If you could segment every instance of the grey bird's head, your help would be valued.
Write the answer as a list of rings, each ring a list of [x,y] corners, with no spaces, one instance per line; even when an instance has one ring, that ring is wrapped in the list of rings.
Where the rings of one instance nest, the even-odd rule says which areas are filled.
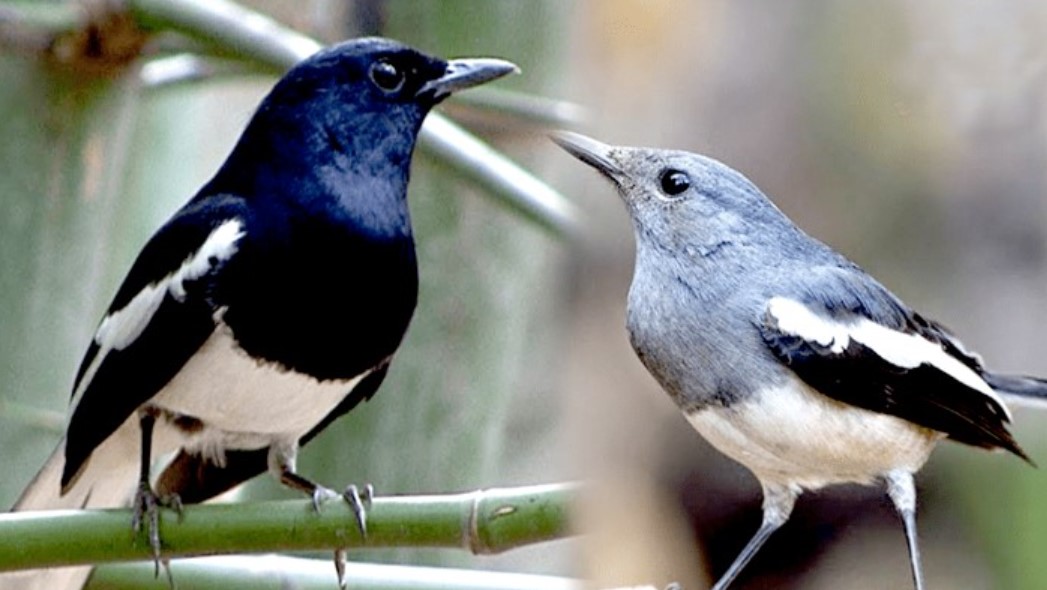
[[[643,364],[683,409],[693,409],[734,399],[743,392],[779,378],[777,367],[753,352],[761,350],[752,339],[751,321],[759,316],[766,299],[761,293],[762,286],[773,283],[778,269],[827,256],[831,251],[803,235],[746,177],[714,159],[682,151],[612,146],[575,133],[559,132],[552,137],[562,148],[613,181],[632,219],[636,242],[635,268],[628,298],[626,320],[631,343]],[[745,366],[747,370],[735,373],[733,366]],[[723,381],[721,375],[735,375]]]
[[[740,173],[716,160],[689,152],[608,145],[577,133],[557,132],[551,138],[569,153],[597,170],[615,184],[633,221],[639,247],[652,246],[659,250],[702,257],[720,252],[724,247],[757,243],[774,243],[776,252],[787,251],[790,245],[802,246],[807,240],[794,240],[797,229],[756,186]]]

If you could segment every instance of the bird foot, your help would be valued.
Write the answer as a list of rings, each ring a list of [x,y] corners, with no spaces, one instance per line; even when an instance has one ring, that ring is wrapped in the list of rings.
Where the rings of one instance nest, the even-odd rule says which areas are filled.
[[[374,493],[373,485],[369,484],[365,484],[362,492],[354,485],[349,485],[342,494],[342,496],[354,512],[359,530],[362,538],[366,541],[367,537],[367,512],[370,508]]]
[[[363,539],[367,538],[367,520],[366,515],[374,495],[374,487],[370,484],[365,484],[362,492],[354,485],[349,485],[340,496],[349,504],[355,514],[358,528]],[[347,588],[345,576],[347,559],[347,549],[339,548],[334,551],[334,561],[339,587],[343,590]],[[338,494],[319,485],[313,494],[313,507],[318,511],[321,503]]]
[[[173,588],[173,582],[167,560],[161,557],[161,542],[159,532],[159,508],[164,507],[174,509],[181,520],[183,507],[180,498],[176,495],[167,496],[162,498],[155,493],[147,482],[140,482],[133,501],[132,530],[137,536],[141,531],[144,523],[147,528],[147,535],[155,566],[154,574],[157,578],[162,564],[169,582]]]
[[[358,528],[362,537],[366,540],[367,534],[367,511],[370,507],[374,492],[373,484],[365,484],[362,491],[355,485],[349,485],[341,495],[325,486],[316,485],[311,494],[312,505],[316,512],[320,512],[321,505],[336,497],[340,497],[345,500],[355,514]]]
[[[335,549],[334,556],[334,563],[337,575],[338,582],[340,590],[346,590],[347,584],[345,576],[346,572],[347,556],[347,551],[343,548]]]
[[[322,504],[331,499],[339,496],[338,493],[330,489],[320,485],[316,485],[311,494],[312,505],[315,512],[319,513],[321,509]]]

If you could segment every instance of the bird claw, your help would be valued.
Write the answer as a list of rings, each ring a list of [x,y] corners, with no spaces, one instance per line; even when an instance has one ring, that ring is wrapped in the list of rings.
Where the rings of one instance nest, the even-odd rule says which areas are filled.
[[[374,489],[372,484],[364,484],[362,494],[356,485],[349,485],[342,494],[342,496],[352,509],[356,517],[358,528],[363,539],[366,540],[367,536],[367,511],[370,507],[374,494]]]
[[[338,583],[341,590],[346,590],[347,586],[346,577],[345,579],[347,560],[347,551],[343,548],[335,549],[334,556],[334,563],[337,575]]]
[[[159,532],[159,507],[165,507],[175,510],[180,521],[183,515],[183,505],[179,496],[173,495],[160,498],[152,489],[147,482],[141,482],[137,490],[134,499],[132,518],[132,529],[136,536],[141,532],[144,523],[148,527],[147,536],[154,562],[154,577],[159,577],[161,564],[163,567],[169,582],[173,588],[173,580],[169,567],[169,561],[161,557],[161,542]]]
[[[323,486],[316,485],[311,494],[312,505],[315,512],[319,513],[321,509],[321,505],[328,500],[339,495],[332,490]]]
[[[336,492],[320,485],[316,485],[311,493],[312,507],[319,514],[323,503],[335,497],[341,497],[346,501],[355,514],[358,528],[362,537],[367,538],[367,513],[374,495],[373,484],[364,484],[362,491],[355,485],[349,485],[341,495]]]
[[[316,485],[311,494],[312,506],[318,514],[322,504],[335,496],[341,496],[351,507],[356,517],[358,528],[362,537],[366,540],[367,533],[366,512],[374,495],[374,487],[370,484],[365,484],[362,492],[354,485],[349,485],[341,495],[325,487]],[[346,549],[340,548],[334,551],[334,564],[338,579],[339,587],[343,590],[347,589],[346,575],[347,553]]]

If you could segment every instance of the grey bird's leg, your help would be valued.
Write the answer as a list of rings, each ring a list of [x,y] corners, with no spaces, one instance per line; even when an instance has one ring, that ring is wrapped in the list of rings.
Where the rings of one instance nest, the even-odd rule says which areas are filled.
[[[784,486],[764,484],[763,519],[761,526],[728,569],[712,588],[712,590],[726,590],[738,575],[754,556],[770,536],[788,520],[798,495],[796,490]]]
[[[916,506],[916,492],[913,475],[905,471],[891,471],[884,476],[887,486],[887,492],[903,522],[908,547],[915,590],[924,590],[921,562],[917,536],[915,514]]]

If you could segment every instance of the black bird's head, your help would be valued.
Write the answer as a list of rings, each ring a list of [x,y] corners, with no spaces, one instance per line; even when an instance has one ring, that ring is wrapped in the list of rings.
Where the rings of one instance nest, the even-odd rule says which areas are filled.
[[[204,192],[230,192],[249,198],[258,195],[291,197],[299,205],[309,205],[312,197],[316,205],[328,208],[337,200],[344,212],[366,217],[391,212],[391,199],[404,199],[411,156],[421,124],[430,109],[452,93],[519,71],[513,63],[495,59],[458,59],[448,61],[425,54],[395,41],[381,38],[366,38],[347,41],[324,49],[296,65],[281,78],[260,105],[230,157]]]
[[[478,85],[519,70],[513,63],[495,59],[460,59],[447,61],[428,55],[395,41],[382,38],[364,38],[344,42],[324,49],[298,64],[279,81],[259,109],[259,117],[269,111],[316,116],[333,126],[346,125],[359,125],[360,118],[376,116],[405,127],[405,131],[415,131],[430,109],[455,91]]]

